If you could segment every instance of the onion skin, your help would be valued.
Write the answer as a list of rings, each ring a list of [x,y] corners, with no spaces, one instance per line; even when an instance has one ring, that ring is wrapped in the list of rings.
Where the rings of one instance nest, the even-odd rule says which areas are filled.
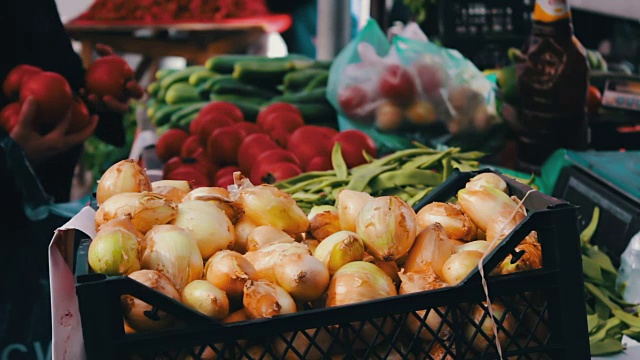
[[[329,285],[330,277],[329,271],[325,265],[313,256],[308,254],[291,254],[282,258],[281,261],[275,264],[274,269],[275,276],[278,284],[284,289],[297,301],[312,301],[321,297]]]
[[[504,209],[494,216],[488,224],[486,231],[486,240],[494,246],[495,246],[502,240],[520,223],[527,217],[522,211],[516,211],[514,214],[512,209]],[[526,241],[532,243],[537,243],[537,237],[535,234],[531,234],[525,238]]]
[[[435,223],[428,226],[418,234],[414,243],[408,254],[408,256],[403,265],[406,272],[412,272],[421,273],[432,269],[439,277],[443,278],[442,269],[444,264],[454,251],[454,243],[447,235],[443,227],[439,223]]]
[[[167,328],[173,325],[175,319],[172,315],[160,310],[157,313],[157,319],[152,319],[145,315],[145,311],[151,311],[154,307],[130,295],[122,295],[121,302],[126,324],[137,332],[161,329]],[[128,275],[131,279],[135,280],[180,302],[181,298],[179,293],[165,275],[157,271],[151,270],[139,270]]]
[[[509,194],[508,188],[506,182],[498,175],[494,173],[482,173],[477,175],[472,178],[466,183],[465,188],[470,189],[480,189],[484,186],[487,186],[495,188],[505,193],[505,194]]]
[[[475,239],[477,231],[477,227],[466,214],[463,213],[461,209],[451,204],[439,202],[433,202],[425,206],[416,213],[416,222],[418,227],[418,231],[421,231],[428,226],[435,223],[440,223],[444,228],[449,238],[459,240],[470,241]]]
[[[245,253],[247,250],[247,239],[249,234],[259,225],[246,216],[242,216],[236,224],[235,222],[235,237],[232,249],[240,253]]]
[[[205,279],[218,288],[226,292],[228,296],[238,298],[242,296],[245,282],[250,279],[254,279],[256,275],[256,271],[252,264],[239,253],[229,250],[221,250],[213,255],[207,262],[205,272]]]
[[[171,186],[154,186],[153,193],[161,195],[167,199],[175,203],[180,203],[183,199],[187,192],[179,188]]]
[[[287,193],[271,185],[262,184],[258,186],[241,188],[238,202],[242,205],[246,216],[259,225],[268,225],[291,234],[303,233],[307,231],[309,226],[309,221],[306,215],[293,198]]]
[[[472,343],[472,348],[481,353],[490,346],[495,346],[494,330],[494,325],[489,313],[487,303],[483,302],[484,308],[477,304],[470,309],[470,313],[473,324],[470,322],[465,324],[463,331],[467,341],[471,342],[472,338],[478,326],[491,340],[491,345],[479,331]],[[512,313],[506,313],[506,309],[503,304],[494,300],[492,303],[492,310],[495,322],[502,326],[498,326],[498,338],[502,349],[506,346],[509,338],[513,337],[517,325],[517,321]]]
[[[443,274],[442,279],[451,285],[456,285],[466,278],[470,272],[477,267],[484,254],[478,251],[468,250],[464,250],[450,256],[444,264],[442,268],[442,272]]]
[[[293,254],[311,254],[310,250],[303,244],[295,242],[293,243],[283,243],[270,245],[264,248],[254,251],[249,251],[243,255],[253,266],[256,270],[255,279],[266,280],[275,283],[277,283],[274,270],[275,265],[281,261],[286,256]]]
[[[364,243],[356,233],[346,230],[342,230],[331,235],[318,244],[313,255],[325,265],[329,269],[330,274],[334,274],[339,268],[348,263],[354,261],[361,261],[364,257]]]
[[[397,292],[392,280],[385,272],[375,265],[364,261],[355,261],[344,265],[333,275],[327,293],[326,306],[330,307],[351,304],[376,299],[384,298],[397,295]]]
[[[145,235],[145,240],[147,245],[145,250],[141,257],[141,264],[143,269],[156,270],[166,275],[178,291],[182,291],[185,286],[192,281],[202,278],[203,272],[203,260],[195,241],[188,232],[176,225],[157,225]]]
[[[253,319],[262,318],[269,318],[278,315],[291,313],[295,313],[297,310],[295,302],[288,292],[276,284],[263,280],[250,280],[245,283],[243,301],[244,308],[248,316]]]
[[[173,187],[182,190],[186,194],[193,190],[193,188],[190,182],[185,180],[159,180],[151,182],[152,191],[155,192],[157,188],[162,187]]]
[[[295,240],[289,235],[283,231],[267,225],[255,227],[247,237],[247,251],[254,251],[273,244],[284,243],[293,243]]]
[[[401,282],[399,294],[406,294],[442,288],[447,286],[430,268],[426,271],[421,273],[410,273],[401,272],[399,275]],[[419,337],[426,340],[432,340],[436,332],[443,320],[441,316],[431,309],[427,315],[425,320],[420,320],[410,314],[407,318],[406,325],[411,334],[418,334]],[[444,338],[446,333],[451,330],[445,323],[438,334],[438,337]],[[417,310],[416,314],[424,319],[427,310]],[[443,313],[446,311],[446,308],[440,306],[439,310]],[[425,328],[429,327],[430,331]]]
[[[499,266],[501,274],[507,274],[524,271],[538,269],[542,268],[542,258],[541,245],[538,243],[522,243],[516,246],[516,251],[523,251],[525,252],[519,260],[513,264],[511,264],[512,255],[508,255]]]
[[[151,182],[145,170],[133,159],[124,159],[112,165],[106,170],[98,181],[98,185],[96,191],[96,198],[98,205],[102,204],[115,194],[127,192],[135,192],[152,191],[152,187]]]
[[[374,199],[371,195],[365,192],[356,191],[348,189],[341,189],[338,194],[336,204],[338,211],[339,220],[341,229],[354,232],[356,231],[356,222],[359,213],[364,205]]]
[[[229,248],[235,239],[235,230],[233,225],[229,219],[223,211],[213,204],[205,201],[195,200],[187,200],[179,204],[177,214],[171,223],[184,229],[195,239],[201,255],[205,260],[212,256],[217,251]]]
[[[139,239],[137,235],[125,228],[112,227],[108,227],[99,231],[91,242],[88,252],[88,261],[91,268],[94,272],[110,275],[126,275],[131,273],[140,269],[140,265],[138,249],[139,245]]]
[[[226,293],[205,280],[194,280],[185,286],[181,294],[182,301],[186,306],[202,313],[214,319],[222,319],[228,315],[229,311],[229,302]]]
[[[242,205],[230,199],[229,192],[225,189],[218,187],[201,187],[192,190],[192,191],[185,195],[183,201],[190,200],[197,200],[206,201],[216,205],[219,208],[224,211],[233,224],[236,224],[240,219],[244,213]]]
[[[403,200],[394,196],[381,196],[374,199],[365,204],[359,213],[356,222],[356,232],[364,242],[366,251],[379,260],[388,261],[395,261],[407,254],[414,242],[416,237],[416,215],[412,208]]]
[[[135,192],[119,193],[112,196],[101,205],[95,214],[95,220],[98,227],[111,220],[118,217],[126,216],[130,218],[132,223],[137,230],[144,234],[156,225],[166,224],[172,220],[177,214],[177,204],[167,199],[161,195],[146,191],[144,192]]]
[[[339,219],[338,210],[335,206],[325,205],[320,206],[316,206],[312,208],[308,215],[310,222],[308,233],[315,239],[321,241],[332,234],[342,230]]]
[[[480,189],[462,189],[458,191],[457,196],[458,202],[464,213],[468,215],[477,226],[481,230],[486,233],[488,225],[496,215],[503,211],[513,211],[516,207],[516,203],[505,193],[495,188],[485,186]]]

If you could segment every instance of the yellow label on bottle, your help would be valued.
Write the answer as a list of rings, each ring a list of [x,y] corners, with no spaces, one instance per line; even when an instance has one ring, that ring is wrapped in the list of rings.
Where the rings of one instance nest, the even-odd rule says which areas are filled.
[[[571,17],[569,7],[566,0],[537,0],[535,4],[533,15],[533,21],[552,22]]]

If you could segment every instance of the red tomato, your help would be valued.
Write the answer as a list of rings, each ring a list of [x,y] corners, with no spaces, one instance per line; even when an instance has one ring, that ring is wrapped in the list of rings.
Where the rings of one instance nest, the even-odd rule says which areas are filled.
[[[262,178],[266,175],[267,171],[272,164],[286,162],[295,164],[300,169],[300,163],[294,154],[287,150],[282,149],[278,149],[267,150],[258,156],[251,170],[249,179],[253,184],[258,184],[263,182]]]
[[[126,83],[134,79],[135,73],[126,61],[119,56],[115,55],[110,55],[99,58],[90,65],[85,76],[86,86],[87,91],[100,97],[107,96],[111,96],[116,99],[122,101],[127,100]]]
[[[430,64],[419,61],[413,64],[413,68],[416,73],[417,78],[422,90],[426,94],[431,94],[439,91],[442,86],[443,86],[445,78],[445,74],[444,70],[441,66],[434,64]]]
[[[68,133],[75,133],[81,131],[87,127],[89,123],[90,119],[90,114],[88,109],[86,105],[83,100],[79,97],[75,97],[72,106],[72,117],[71,122],[67,130]]]
[[[206,187],[210,185],[209,177],[201,171],[194,167],[187,164],[183,165],[178,167],[164,176],[164,179],[169,180],[185,180],[191,183],[193,188]]]
[[[299,128],[292,133],[288,139],[287,148],[289,150],[296,155],[303,169],[306,168],[308,162],[313,158],[317,156],[330,156],[331,139],[337,132],[337,130],[326,127],[314,125],[306,125]]]
[[[201,147],[199,139],[196,135],[191,135],[186,139],[181,148],[180,154],[181,158],[189,158],[193,156],[196,152],[198,149],[202,149],[202,145]]]
[[[217,180],[216,182],[215,180],[214,186],[224,188],[226,189],[229,185],[233,185],[235,183],[233,175],[225,175]]]
[[[362,156],[363,151],[376,158],[377,153],[377,149],[375,141],[370,136],[363,132],[355,129],[351,129],[337,133],[331,140],[331,148],[338,141],[341,145],[342,155],[348,168],[352,168],[367,162],[363,155]]]
[[[210,161],[204,149],[200,148],[194,153],[190,159],[183,159],[183,162],[187,163],[191,163],[193,161],[194,166],[201,168],[208,176],[211,180],[214,177],[215,173],[219,170],[218,166]]]
[[[181,150],[183,143],[191,136],[185,130],[173,128],[164,132],[158,139],[155,146],[157,155],[160,160],[164,162],[168,161],[172,157],[180,155]]]
[[[294,105],[289,103],[283,102],[276,102],[270,104],[261,110],[258,114],[256,122],[260,126],[267,116],[273,113],[288,112],[296,113],[302,117],[302,114],[298,108]]]
[[[265,131],[263,132],[269,133],[275,130],[279,129],[283,129],[290,133],[291,133],[300,127],[305,125],[303,118],[300,114],[288,111],[281,111],[279,112],[273,112],[270,114],[264,116],[262,122],[257,124]]]
[[[32,75],[42,72],[43,70],[37,67],[30,65],[25,64],[21,64],[13,68],[7,75],[3,83],[3,92],[7,98],[14,99],[18,97],[20,90],[21,85],[22,81]]]
[[[244,121],[233,124],[232,127],[240,129],[243,134],[245,137],[249,135],[254,133],[258,133],[262,132],[261,128],[255,123],[254,123],[247,121]]]
[[[265,134],[259,133],[248,135],[245,139],[244,139],[239,149],[238,156],[238,165],[242,173],[248,176],[258,156],[268,150],[279,148],[278,145]]]
[[[178,155],[172,157],[165,162],[163,166],[163,174],[167,174],[183,164],[182,158]]]
[[[286,148],[288,143],[288,139],[290,135],[290,134],[287,130],[280,128],[272,131],[268,134],[271,139],[282,148]]]
[[[0,123],[5,130],[10,133],[17,124],[19,120],[19,117],[21,109],[21,102],[14,102],[5,106],[0,113]]]
[[[240,170],[237,166],[233,165],[229,165],[219,169],[215,174],[214,177],[214,183],[216,183],[222,178],[228,176],[233,176],[234,173],[240,171]]]
[[[416,83],[411,73],[406,69],[400,65],[392,64],[386,67],[379,81],[378,88],[382,96],[401,104],[405,104],[413,102],[417,94],[417,90]]]
[[[212,162],[219,165],[227,165],[236,164],[238,160],[238,152],[245,136],[243,134],[241,129],[231,126],[227,126],[214,130],[210,136],[205,147],[208,159]]]
[[[239,122],[244,121],[244,116],[242,111],[234,104],[229,102],[223,101],[213,101],[202,108],[199,113],[199,116],[212,114],[215,115],[224,114],[230,117],[235,122]]]
[[[366,105],[369,101],[369,96],[367,90],[358,85],[351,85],[340,90],[338,94],[338,102],[341,109],[349,118],[357,118],[363,115],[362,107]]]
[[[63,119],[69,110],[73,102],[73,96],[72,91],[68,82],[62,75],[52,72],[41,72],[25,79],[22,83],[20,90],[20,101],[23,102],[29,97],[34,98],[37,106],[37,111],[36,118],[39,124],[46,128],[51,127]]]
[[[289,162],[278,162],[274,163],[268,164],[262,167],[260,173],[256,174],[257,178],[250,181],[254,184],[272,184],[298,175],[302,173],[302,171],[299,166],[293,163]]]
[[[209,138],[215,130],[234,124],[233,118],[223,114],[214,115],[216,114],[206,114],[203,116],[199,116],[190,123],[199,122],[195,126],[196,132],[190,133],[199,137],[201,145],[204,147],[206,147]]]
[[[307,172],[314,171],[322,171],[334,169],[333,167],[330,156],[316,156],[310,160],[304,170]]]

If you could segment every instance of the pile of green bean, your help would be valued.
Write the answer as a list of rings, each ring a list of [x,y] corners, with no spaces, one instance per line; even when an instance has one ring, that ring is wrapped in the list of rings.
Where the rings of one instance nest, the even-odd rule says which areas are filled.
[[[302,209],[307,212],[315,205],[334,205],[339,191],[345,188],[353,190],[366,192],[374,196],[394,195],[400,197],[412,206],[450,176],[454,168],[463,171],[469,171],[478,170],[478,161],[484,154],[480,152],[460,152],[460,148],[450,148],[442,152],[416,143],[414,148],[398,151],[378,159],[372,158],[365,153],[368,163],[348,169],[342,156],[340,144],[336,143],[332,152],[332,158],[333,170],[324,171],[308,172],[274,184],[276,186],[291,195]]]

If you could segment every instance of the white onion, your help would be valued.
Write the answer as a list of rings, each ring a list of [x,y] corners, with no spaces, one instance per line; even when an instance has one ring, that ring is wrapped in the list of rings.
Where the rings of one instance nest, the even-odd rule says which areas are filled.
[[[288,292],[281,287],[268,281],[262,280],[250,280],[245,283],[243,301],[244,308],[248,316],[253,319],[260,318],[269,318],[277,315],[295,313],[297,310],[295,302]]]
[[[253,229],[247,237],[247,251],[253,251],[258,250],[272,244],[285,243],[293,243],[295,240],[290,235],[283,231],[267,225],[262,225]]]
[[[145,313],[153,311],[152,306],[130,295],[122,295],[121,300],[125,320],[128,326],[137,331],[146,331],[167,328],[173,325],[175,319],[172,315],[160,310],[155,313],[156,316],[149,317]],[[128,277],[141,283],[172,298],[177,301],[181,301],[180,295],[168,278],[160,272],[152,270],[139,270],[128,275]]]
[[[280,262],[276,263],[274,267],[274,273],[278,284],[290,294],[296,301],[311,301],[320,298],[324,293],[328,286],[330,278],[329,272],[326,266],[312,255],[306,254],[290,254],[283,257]]]
[[[505,181],[497,174],[488,172],[489,173],[482,173],[477,175],[472,178],[465,184],[465,188],[470,189],[480,189],[484,186],[487,186],[495,188],[507,194],[509,193],[507,185]]]
[[[180,227],[175,225],[157,225],[146,234],[145,239],[147,246],[141,257],[141,264],[143,269],[156,270],[166,275],[171,281],[178,291],[182,291],[185,286],[192,281],[202,278],[203,272],[203,260],[196,243],[189,233]]]
[[[438,315],[434,308],[429,310],[429,314],[425,316],[428,310],[417,310],[416,314],[425,320],[417,319],[413,314],[408,314],[406,324],[411,334],[418,334],[422,339],[431,340],[434,338],[433,333],[438,334],[438,337],[444,338],[446,333],[451,329],[444,323],[439,332],[436,332],[444,320],[440,315]],[[405,294],[437,289],[446,286],[436,275],[432,270],[421,273],[401,272],[399,275],[401,282],[399,294]],[[437,309],[444,314],[446,310],[444,306]],[[431,331],[427,330],[428,327]]]
[[[246,216],[242,216],[239,220],[235,225],[235,237],[233,245],[233,250],[244,254],[247,250],[247,239],[249,235],[255,228],[259,226],[258,224]]]
[[[110,275],[126,275],[140,269],[140,264],[138,256],[139,239],[135,233],[120,227],[108,227],[97,232],[89,247],[88,254],[88,261],[91,268],[94,272]]]
[[[183,199],[187,192],[179,188],[171,186],[154,186],[153,193],[161,195],[167,199],[175,203],[180,203]]]
[[[310,211],[308,215],[310,222],[308,233],[315,239],[321,241],[332,234],[341,230],[341,225],[339,219],[338,209],[334,206],[328,205],[321,205],[319,206],[314,206]]]
[[[416,215],[412,208],[406,202],[399,198],[394,196],[381,196],[374,199],[365,204],[359,213],[356,222],[356,232],[364,242],[366,251],[379,260],[388,261],[395,261],[406,255],[416,239]]]
[[[177,213],[175,217],[172,221],[172,224],[179,226],[187,231],[196,241],[199,250],[203,258],[207,259],[215,253],[220,250],[229,248],[233,242],[235,237],[235,230],[233,225],[224,212],[215,205],[205,201],[195,200],[187,200],[179,204]]]
[[[319,243],[313,255],[325,265],[331,274],[335,273],[340,267],[349,262],[363,260],[364,256],[364,243],[356,233],[351,231],[343,230],[331,235]]]
[[[126,216],[130,218],[132,223],[137,230],[143,234],[150,230],[153,226],[170,222],[177,213],[177,205],[173,202],[161,195],[150,192],[128,192],[126,193],[119,193],[112,196],[103,203],[95,213],[95,220],[98,227],[115,218]]]
[[[274,266],[282,260],[286,256],[292,254],[311,254],[310,250],[304,244],[293,242],[295,243],[284,243],[274,244],[255,251],[249,251],[242,256],[252,264],[256,271],[255,278],[266,280],[276,283],[277,281],[274,271]]]
[[[140,192],[152,190],[151,182],[145,170],[133,159],[124,159],[112,165],[106,170],[98,181],[98,185],[96,191],[96,199],[99,205],[103,204],[107,199],[116,194],[128,192]]]
[[[291,234],[296,234],[306,232],[309,226],[309,221],[306,215],[293,198],[287,193],[271,185],[262,184],[258,186],[242,188],[239,194],[239,198],[238,202],[242,205],[246,216],[259,225],[268,225]]]
[[[183,201],[190,200],[200,200],[209,202],[216,205],[219,208],[224,211],[233,224],[237,223],[244,213],[242,205],[230,199],[229,193],[226,189],[219,187],[200,187],[195,189],[194,189],[184,196]]]
[[[467,341],[472,342],[472,346],[476,351],[483,352],[490,346],[495,346],[494,321],[500,325],[497,330],[499,343],[502,349],[506,346],[510,339],[514,336],[517,325],[517,321],[511,312],[507,312],[505,306],[498,301],[494,300],[491,308],[494,318],[492,321],[486,302],[483,302],[484,308],[476,304],[470,311],[470,315],[473,320],[466,322],[464,329],[464,335]],[[478,327],[491,339],[491,344],[478,332],[475,338],[472,338]]]
[[[475,240],[477,241],[472,241],[456,247],[454,251],[456,253],[463,251],[469,250],[478,251],[482,253],[484,253],[489,249],[490,245],[491,244],[487,241],[481,240]]]
[[[205,280],[194,280],[185,286],[181,294],[182,301],[186,306],[202,313],[205,315],[215,319],[221,319],[227,316],[229,312],[229,301],[225,292]]]
[[[181,190],[185,192],[185,194],[193,190],[193,188],[190,182],[185,180],[170,180],[162,179],[164,180],[159,180],[151,182],[152,190],[154,192],[156,192],[156,189],[160,187],[173,187]]]
[[[419,232],[428,226],[435,223],[440,223],[444,228],[448,236],[453,239],[458,239],[468,241],[475,239],[477,231],[477,227],[466,214],[463,213],[461,209],[451,204],[439,202],[433,202],[425,206],[417,212],[416,217]]]
[[[451,255],[443,265],[442,270],[442,279],[451,285],[455,285],[463,280],[475,269],[476,269],[483,256],[482,252],[471,250],[465,250]]]
[[[417,236],[415,241],[403,266],[406,272],[416,272],[418,273],[426,271],[427,267],[431,268],[439,277],[443,277],[442,270],[443,265],[454,251],[454,242],[448,238],[445,230],[439,223],[435,223],[422,230]]]
[[[242,296],[244,285],[247,280],[255,278],[256,271],[252,264],[239,253],[229,250],[221,250],[213,255],[207,262],[205,270],[205,276],[208,281],[215,286],[226,292],[229,297],[238,297]]]
[[[398,295],[392,280],[385,272],[375,265],[364,261],[355,261],[344,265],[333,275],[328,289],[326,305],[330,307],[356,303],[371,300],[383,298]]]
[[[341,229],[354,232],[356,231],[356,221],[359,213],[363,206],[374,198],[369,194],[365,192],[356,191],[348,189],[343,189],[339,191],[336,202],[336,206],[338,210],[339,221]]]
[[[460,189],[457,194],[458,203],[462,209],[481,230],[486,233],[488,225],[495,216],[502,211],[515,210],[517,204],[507,194],[495,188],[484,186],[479,189]]]

